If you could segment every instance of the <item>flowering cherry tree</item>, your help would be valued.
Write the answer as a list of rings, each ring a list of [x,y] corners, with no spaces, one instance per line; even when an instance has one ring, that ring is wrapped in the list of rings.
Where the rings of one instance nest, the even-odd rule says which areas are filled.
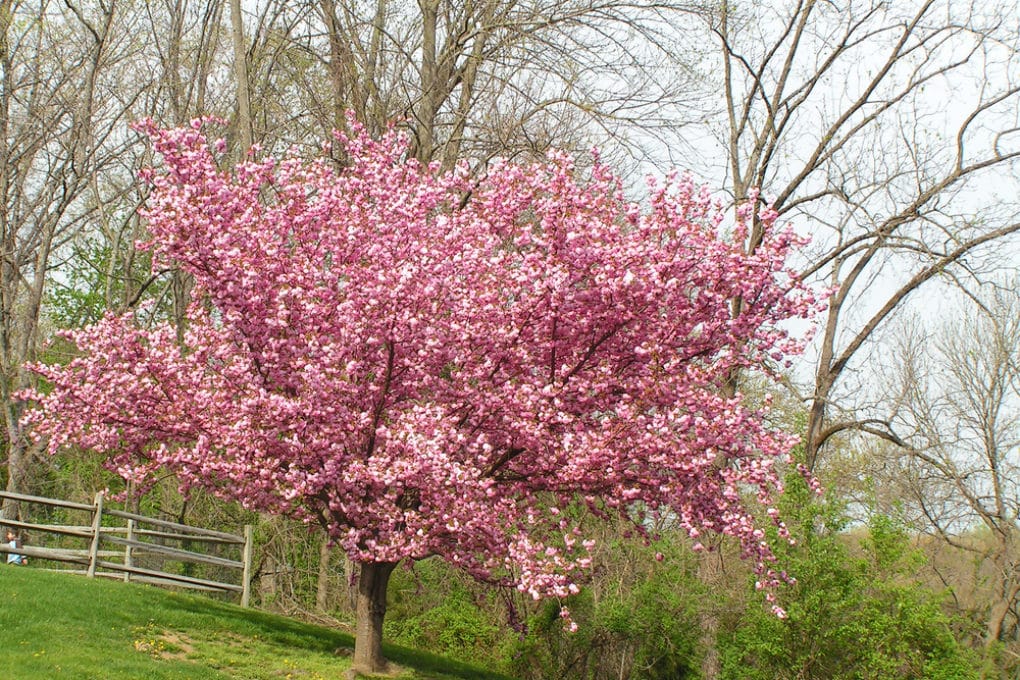
[[[577,591],[575,576],[589,564],[591,544],[561,511],[568,503],[583,503],[599,514],[618,513],[643,527],[636,511],[670,513],[695,540],[704,531],[736,536],[767,589],[779,581],[763,531],[752,519],[755,501],[778,524],[773,500],[780,487],[773,466],[793,445],[790,437],[764,427],[761,415],[719,389],[733,371],[782,359],[800,345],[779,327],[785,319],[810,315],[817,303],[783,265],[797,238],[773,227],[774,213],[761,213],[769,237],[751,257],[742,252],[743,222],[722,233],[723,212],[685,176],[654,186],[646,210],[624,199],[614,176],[600,162],[583,174],[563,155],[526,167],[497,162],[481,180],[408,160],[400,137],[340,136],[350,164],[339,171],[327,161],[251,160],[225,172],[217,166],[223,143],[209,140],[198,121],[189,128],[164,130],[142,123],[164,163],[145,177],[154,187],[145,210],[156,267],[173,263],[194,276],[195,286],[182,343],[170,324],[141,328],[132,315],[109,316],[93,327],[68,334],[83,354],[65,366],[34,366],[52,387],[27,418],[52,452],[68,444],[103,453],[121,476],[143,485],[159,470],[173,471],[185,492],[196,485],[249,508],[317,522],[359,567],[355,667],[374,671],[384,665],[380,641],[388,577],[398,563],[437,555],[479,579],[513,586],[534,596],[562,598]]]

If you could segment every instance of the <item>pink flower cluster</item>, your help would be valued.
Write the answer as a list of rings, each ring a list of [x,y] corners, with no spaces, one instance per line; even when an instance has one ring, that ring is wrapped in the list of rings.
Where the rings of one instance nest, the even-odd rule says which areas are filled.
[[[439,555],[479,578],[511,584],[536,597],[570,595],[577,571],[589,565],[591,545],[559,508],[579,498],[597,512],[629,513],[635,506],[676,516],[693,538],[706,531],[737,536],[767,585],[777,582],[770,549],[748,503],[772,507],[779,484],[773,463],[787,453],[794,440],[763,426],[761,416],[719,390],[734,369],[757,367],[800,348],[781,328],[783,320],[811,315],[818,303],[783,264],[798,240],[765,212],[766,241],[752,256],[721,233],[722,211],[685,176],[654,189],[647,211],[624,199],[615,176],[597,163],[586,180],[565,155],[529,167],[496,163],[481,180],[405,159],[406,145],[394,134],[375,142],[362,132],[341,139],[351,163],[339,170],[326,161],[250,160],[227,172],[218,167],[219,145],[208,140],[201,124],[167,131],[142,123],[164,164],[147,175],[153,190],[145,210],[156,267],[179,266],[196,280],[182,346],[170,325],[140,328],[129,313],[69,335],[83,354],[65,366],[34,366],[52,387],[26,418],[53,452],[67,444],[101,452],[122,476],[143,483],[160,470],[173,471],[184,489],[199,486],[251,508],[321,523],[354,561],[387,562]]]

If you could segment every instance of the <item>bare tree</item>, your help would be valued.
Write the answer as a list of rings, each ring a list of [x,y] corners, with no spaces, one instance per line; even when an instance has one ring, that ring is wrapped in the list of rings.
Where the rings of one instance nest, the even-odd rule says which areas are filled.
[[[275,93],[262,111],[269,111],[279,101],[291,101],[286,127],[292,141],[320,142],[334,128],[345,129],[348,109],[375,133],[396,122],[410,134],[413,153],[422,160],[436,160],[448,166],[461,158],[482,162],[493,155],[542,154],[551,146],[587,148],[595,141],[605,142],[635,157],[663,144],[662,136],[676,131],[664,124],[666,113],[681,99],[695,75],[689,68],[672,68],[683,55],[676,48],[671,19],[679,8],[689,9],[691,3],[601,0],[468,0],[422,0],[415,4],[382,0],[318,0],[307,5],[268,2],[251,31],[253,50],[262,55],[253,61],[253,79]]]
[[[198,115],[230,113],[237,98],[229,74],[232,63],[223,25],[224,0],[162,0],[158,3],[80,2],[73,0],[39,0],[0,5],[0,222],[4,257],[0,274],[0,395],[5,417],[7,489],[25,491],[36,466],[18,422],[23,405],[16,396],[30,381],[22,366],[34,358],[49,315],[60,311],[46,305],[62,299],[71,305],[83,298],[60,293],[88,293],[102,302],[78,313],[78,324],[91,320],[105,309],[128,309],[148,294],[168,301],[157,308],[182,311],[189,297],[187,280],[171,271],[151,274],[135,246],[146,234],[136,211],[145,199],[145,188],[136,180],[139,168],[151,162],[144,144],[129,129],[129,123],[148,115],[166,124],[181,124]],[[18,510],[10,502],[3,509],[8,516]]]
[[[134,47],[112,29],[119,10],[116,0],[106,0],[86,9],[68,0],[61,3],[44,0],[28,3],[3,3],[0,7],[0,235],[3,258],[0,268],[0,395],[4,411],[7,490],[25,491],[30,477],[33,452],[24,437],[19,420],[24,405],[16,394],[31,382],[22,366],[35,357],[40,331],[44,293],[54,255],[78,232],[94,212],[97,204],[89,200],[93,174],[110,165],[124,147],[125,105],[120,97],[107,98],[114,83],[110,77],[110,66],[125,58]],[[8,517],[17,512],[17,504],[5,503],[3,513]],[[130,99],[131,95],[121,90],[121,96]]]
[[[989,255],[1020,229],[1016,182],[1020,145],[1017,3],[975,3],[935,0],[890,3],[877,1],[734,3],[723,0],[715,11],[701,14],[719,49],[702,53],[706,64],[718,68],[722,115],[713,129],[719,154],[704,157],[725,159],[725,166],[695,166],[724,174],[735,204],[745,203],[756,186],[782,216],[813,236],[813,251],[802,273],[833,289],[819,339],[805,440],[807,465],[814,470],[828,441],[840,433],[865,432],[891,439],[888,416],[862,401],[862,374],[882,329],[917,291],[936,278],[977,272],[990,263]],[[752,251],[760,245],[761,232],[754,228],[746,247]],[[1001,192],[987,190],[1004,183]]]
[[[883,356],[881,343],[888,324],[922,288],[932,288],[933,279],[975,275],[994,265],[992,255],[1020,230],[1020,189],[1015,180],[1020,159],[1017,6],[1012,0],[996,4],[932,0],[865,0],[738,3],[725,0],[691,14],[691,23],[682,25],[687,59],[697,61],[716,102],[715,113],[688,130],[702,151],[687,157],[686,165],[726,187],[736,209],[753,199],[771,204],[780,216],[813,239],[802,268],[802,275],[833,291],[809,357],[814,376],[807,391],[795,374],[790,387],[806,405],[805,462],[814,471],[823,463],[827,443],[865,433],[897,442],[890,415],[895,405],[882,400],[870,383]],[[701,612],[706,654],[701,671],[707,679],[719,675],[714,639],[719,617],[708,607]],[[745,244],[749,253],[758,248],[764,235],[755,223]],[[992,196],[982,191],[998,181],[1011,187]],[[703,561],[702,576],[711,583],[713,570]]]
[[[247,56],[243,27],[236,31],[241,15],[232,12],[229,32],[224,25],[225,0],[166,0],[127,7],[119,16],[118,30],[140,36],[132,65],[145,78],[130,85],[138,93],[131,105],[130,120],[151,117],[166,125],[182,125],[197,117],[211,115],[233,120],[228,133],[236,146],[246,148],[252,144],[249,106]],[[137,181],[137,170],[153,161],[144,143],[135,137],[118,164],[93,175],[97,194],[104,190],[112,197],[102,204],[95,223],[82,233],[71,258],[71,266],[100,267],[104,270],[104,308],[122,310],[137,306],[145,298],[157,299],[153,314],[165,311],[180,320],[190,299],[191,280],[175,269],[150,273],[146,257],[137,252],[136,243],[145,240],[145,227],[137,212],[148,192],[144,184]],[[99,255],[101,261],[89,262],[89,254]]]
[[[986,643],[1020,643],[1020,404],[1020,294],[1015,283],[981,292],[955,319],[945,321],[937,333],[922,343],[904,343],[899,349],[903,407],[897,423],[904,436],[900,449],[907,453],[895,470],[908,494],[908,501],[922,527],[957,549],[976,554],[984,577],[990,581],[985,616]]]

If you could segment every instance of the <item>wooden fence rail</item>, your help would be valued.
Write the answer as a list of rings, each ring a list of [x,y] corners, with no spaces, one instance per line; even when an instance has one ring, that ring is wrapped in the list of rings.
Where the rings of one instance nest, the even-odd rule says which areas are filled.
[[[87,548],[41,547],[28,545],[12,549],[7,542],[0,543],[0,555],[15,553],[31,558],[78,565],[84,568],[76,571],[92,577],[101,576],[161,585],[170,585],[198,590],[240,593],[241,606],[249,606],[252,562],[253,528],[247,525],[242,536],[158,519],[104,507],[104,495],[97,492],[93,505],[0,491],[0,497],[46,507],[89,513],[89,525],[44,524],[15,520],[2,520],[3,527],[89,542]],[[136,561],[142,556],[188,564],[204,564],[231,571],[240,571],[240,584],[226,582],[139,566]],[[210,546],[239,546],[240,560],[202,553],[193,548],[196,544]],[[169,541],[179,542],[182,547],[164,545]],[[104,524],[104,518],[111,518],[116,524]],[[119,549],[102,549],[113,545]]]

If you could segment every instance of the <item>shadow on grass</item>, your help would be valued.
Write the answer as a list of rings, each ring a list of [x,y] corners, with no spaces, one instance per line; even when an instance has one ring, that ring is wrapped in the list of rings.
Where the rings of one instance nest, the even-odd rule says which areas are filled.
[[[514,680],[508,676],[489,671],[485,671],[473,666],[426,652],[383,643],[384,655],[388,660],[405,667],[409,667],[422,672],[435,673],[454,678],[461,678],[465,680]]]
[[[218,621],[228,622],[233,630],[248,630],[268,641],[316,652],[334,654],[343,650],[353,654],[354,637],[350,634],[286,618],[252,609],[243,609],[231,604],[210,600],[206,601],[191,595],[176,595],[177,605],[181,610],[202,615],[214,615]],[[508,676],[481,669],[471,665],[420,650],[384,643],[384,655],[389,661],[422,673],[432,673],[452,678],[460,678],[464,680],[514,680]]]
[[[17,664],[36,664],[38,673],[3,677],[46,677],[60,664],[102,663],[107,672],[117,663],[137,668],[144,663],[136,648],[138,627],[168,629],[192,636],[219,639],[229,635],[248,637],[282,647],[330,656],[350,656],[355,639],[347,632],[315,625],[210,598],[147,586],[89,579],[71,574],[57,574],[31,568],[12,567],[5,570],[0,564],[0,598],[6,603],[0,610],[0,644],[13,645]],[[383,646],[386,658],[411,672],[416,679],[457,678],[464,680],[513,680],[501,674],[419,650],[388,644]],[[196,669],[186,669],[172,677],[205,677]],[[129,670],[106,677],[144,677]],[[76,677],[97,677],[82,671]]]
[[[233,631],[247,630],[262,637],[267,640],[312,651],[332,653],[338,648],[353,648],[354,640],[352,635],[339,631],[252,609],[244,609],[234,605],[211,600],[205,601],[190,595],[178,595],[175,599],[180,610],[200,615],[213,615],[219,621],[227,622]]]

